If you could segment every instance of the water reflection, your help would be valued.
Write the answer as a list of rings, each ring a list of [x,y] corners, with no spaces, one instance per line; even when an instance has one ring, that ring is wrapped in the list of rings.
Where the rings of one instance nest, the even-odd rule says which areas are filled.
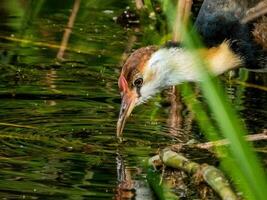
[[[133,199],[140,200],[144,199],[151,200],[155,199],[151,190],[148,186],[148,183],[144,182],[146,181],[142,179],[136,179],[132,177],[136,176],[141,174],[142,170],[140,167],[136,168],[129,167],[125,166],[125,161],[119,153],[118,153],[116,158],[117,164],[117,171],[118,185],[117,185],[115,198],[116,200],[129,199]]]

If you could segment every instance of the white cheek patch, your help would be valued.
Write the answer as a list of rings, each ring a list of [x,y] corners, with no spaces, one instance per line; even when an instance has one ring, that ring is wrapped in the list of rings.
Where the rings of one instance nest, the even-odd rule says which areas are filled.
[[[182,82],[187,81],[198,81],[199,77],[194,69],[194,58],[190,52],[182,48],[163,48],[153,53],[146,66],[143,73],[144,83],[140,90],[141,96],[138,101],[138,104],[140,104],[147,100],[158,92],[162,89],[172,85],[176,85]]]

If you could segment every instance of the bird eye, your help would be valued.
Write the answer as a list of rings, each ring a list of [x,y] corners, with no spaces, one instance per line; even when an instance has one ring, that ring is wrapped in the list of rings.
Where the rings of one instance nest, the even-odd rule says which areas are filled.
[[[143,78],[137,78],[134,82],[134,86],[138,88],[140,88],[142,86],[143,82]]]

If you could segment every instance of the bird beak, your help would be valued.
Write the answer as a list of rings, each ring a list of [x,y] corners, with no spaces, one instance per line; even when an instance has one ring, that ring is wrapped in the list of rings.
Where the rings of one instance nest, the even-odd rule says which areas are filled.
[[[135,93],[133,92],[128,92],[124,94],[122,99],[120,111],[119,118],[117,122],[117,137],[120,137],[122,134],[125,124],[127,118],[128,118],[132,111],[135,106],[136,100],[137,98]]]

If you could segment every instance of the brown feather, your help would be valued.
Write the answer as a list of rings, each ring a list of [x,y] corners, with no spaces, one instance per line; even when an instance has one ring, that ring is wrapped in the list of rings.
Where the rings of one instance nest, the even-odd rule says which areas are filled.
[[[122,69],[121,76],[124,76],[128,83],[131,83],[136,75],[142,72],[143,72],[144,68],[145,67],[147,62],[150,58],[151,56],[158,48],[154,46],[147,46],[149,47],[144,47],[139,49],[135,51],[129,56],[124,65]],[[128,85],[131,86],[131,84]]]

